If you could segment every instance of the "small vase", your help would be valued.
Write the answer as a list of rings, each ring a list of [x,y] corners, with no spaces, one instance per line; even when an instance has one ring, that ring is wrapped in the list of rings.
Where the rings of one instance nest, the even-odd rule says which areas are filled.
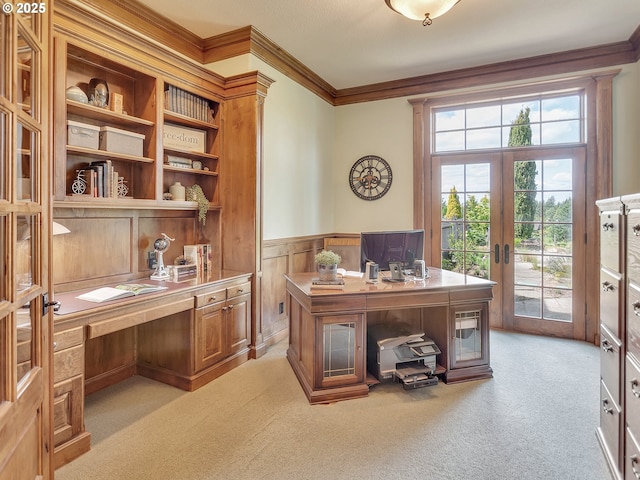
[[[179,182],[175,182],[174,184],[170,186],[169,191],[172,196],[172,200],[183,201],[185,200],[185,187]]]
[[[317,264],[319,276],[319,280],[324,281],[337,281],[337,264],[327,265]]]

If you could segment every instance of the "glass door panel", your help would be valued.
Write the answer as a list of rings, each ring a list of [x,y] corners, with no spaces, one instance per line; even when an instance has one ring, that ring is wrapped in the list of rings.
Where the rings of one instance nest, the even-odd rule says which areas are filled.
[[[36,140],[36,133],[20,123],[17,124],[17,142],[18,148],[16,154],[16,161],[14,169],[16,180],[16,189],[17,201],[36,201],[33,197],[34,188],[32,182],[34,171],[33,159],[35,158],[34,146],[38,144]]]
[[[34,219],[30,216],[21,216],[17,216],[17,235],[15,251],[15,277],[16,293],[19,294],[30,288],[33,284],[33,262],[32,262],[34,251],[33,241],[35,238],[33,230]]]

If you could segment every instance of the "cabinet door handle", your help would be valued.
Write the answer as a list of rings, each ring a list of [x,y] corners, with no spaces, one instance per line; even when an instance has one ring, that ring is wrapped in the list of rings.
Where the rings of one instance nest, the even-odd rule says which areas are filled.
[[[605,341],[602,341],[601,347],[604,352],[609,352],[613,351],[613,347],[609,341],[607,340],[603,340]]]
[[[610,407],[609,405],[609,401],[606,399],[602,401],[602,409],[605,414],[609,414],[613,415],[614,411],[613,407]]]
[[[636,316],[640,316],[640,302],[636,302],[632,304],[634,313]]]
[[[632,227],[634,235],[636,236],[640,236],[640,224],[637,224]]]
[[[604,231],[613,230],[615,225],[612,223],[604,223],[602,226],[602,230]]]
[[[640,399],[640,391],[637,387],[640,385],[639,381],[635,378],[630,381],[631,389],[632,394],[637,398]]]
[[[228,309],[231,310],[233,309],[234,305],[232,304],[233,305],[229,305]]]
[[[630,458],[631,467],[636,479],[640,480],[640,469],[638,469],[639,460],[637,455],[632,455]]]
[[[499,244],[495,244],[494,248],[495,256],[495,263],[498,264],[500,263],[500,248]]]
[[[53,343],[53,350],[54,352],[57,348],[57,343],[55,340]]]
[[[505,264],[509,264],[509,254],[510,248],[508,244],[505,244],[504,249],[504,262]]]
[[[612,291],[614,290],[614,286],[610,282],[606,281],[602,283],[602,291],[605,292]]]

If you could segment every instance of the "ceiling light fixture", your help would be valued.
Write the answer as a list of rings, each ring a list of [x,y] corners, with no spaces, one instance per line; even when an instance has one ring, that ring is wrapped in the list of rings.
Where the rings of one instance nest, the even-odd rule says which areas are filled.
[[[431,25],[433,20],[449,11],[449,10],[461,0],[385,0],[387,6],[396,12],[408,18],[415,20],[422,20],[423,26]]]

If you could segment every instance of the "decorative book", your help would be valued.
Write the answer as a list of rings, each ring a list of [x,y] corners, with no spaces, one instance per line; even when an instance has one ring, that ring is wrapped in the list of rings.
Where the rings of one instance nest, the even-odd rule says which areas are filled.
[[[83,300],[99,303],[106,301],[124,298],[166,289],[169,287],[147,284],[124,284],[114,287],[102,287],[97,289],[80,295],[76,298]]]

